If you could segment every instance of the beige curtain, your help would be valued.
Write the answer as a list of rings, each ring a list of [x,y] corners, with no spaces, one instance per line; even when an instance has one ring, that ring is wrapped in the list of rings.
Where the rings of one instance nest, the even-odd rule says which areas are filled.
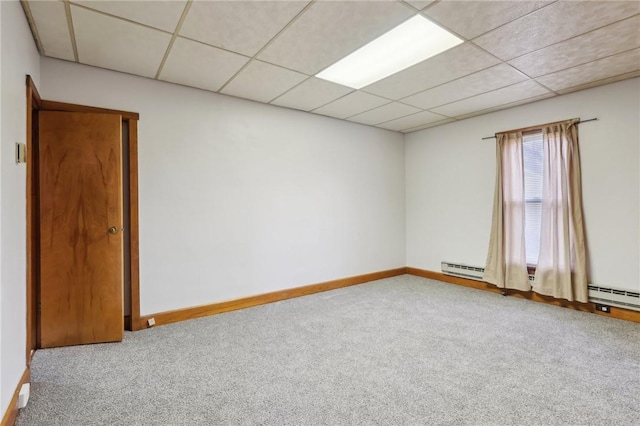
[[[483,280],[502,288],[509,288],[527,291],[531,289],[528,277],[525,252],[524,225],[525,204],[524,199],[524,180],[522,144],[522,132],[497,135],[496,161],[497,167],[492,226],[487,260]]]
[[[540,250],[533,288],[537,293],[571,301],[588,302],[586,266],[586,254],[582,208],[580,161],[579,157],[577,120],[572,120],[543,128],[544,162]]]

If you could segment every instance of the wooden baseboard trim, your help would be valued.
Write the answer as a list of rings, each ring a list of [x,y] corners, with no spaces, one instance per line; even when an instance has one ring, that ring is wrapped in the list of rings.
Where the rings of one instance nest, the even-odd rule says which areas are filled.
[[[30,349],[29,352],[27,360],[27,369],[29,369],[30,371],[31,363],[35,354],[36,349]]]
[[[153,317],[156,326],[232,311],[312,294],[382,279],[406,274],[406,267],[382,271],[335,280],[299,287],[223,302],[158,313],[142,316],[139,325],[140,329],[149,328],[147,321]]]
[[[0,426],[13,426],[15,422],[18,412],[18,399],[21,388],[23,384],[30,382],[30,371],[27,367],[24,372],[19,382],[11,400],[7,409],[2,419]]]
[[[589,312],[607,317],[625,320],[633,322],[640,323],[640,312],[616,307],[612,305],[610,313],[604,313],[595,309],[595,304],[590,302],[589,303],[571,302],[564,300],[542,295],[531,291],[527,292],[510,289],[503,289],[487,283],[459,277],[456,277],[437,272],[410,267],[407,267],[407,273],[413,275],[472,288],[497,293],[506,293],[506,295],[530,300],[534,301],[581,311]]]
[[[418,276],[425,278],[432,279],[440,281],[464,286],[496,293],[502,293],[502,289],[487,283],[443,274],[443,273],[420,269],[411,267],[407,267],[407,273],[411,275]]]

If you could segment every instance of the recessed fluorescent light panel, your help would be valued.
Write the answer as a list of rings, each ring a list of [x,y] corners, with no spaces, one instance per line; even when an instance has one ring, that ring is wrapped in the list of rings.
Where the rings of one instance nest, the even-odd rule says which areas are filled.
[[[462,40],[433,23],[421,15],[417,15],[408,20],[332,65],[315,76],[319,78],[357,89],[361,88],[418,63],[462,43]]]

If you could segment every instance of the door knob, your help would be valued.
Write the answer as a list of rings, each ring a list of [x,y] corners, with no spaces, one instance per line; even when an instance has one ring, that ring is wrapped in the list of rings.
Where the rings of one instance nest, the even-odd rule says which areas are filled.
[[[118,231],[117,227],[113,226],[108,229],[108,232],[112,234],[116,234]]]

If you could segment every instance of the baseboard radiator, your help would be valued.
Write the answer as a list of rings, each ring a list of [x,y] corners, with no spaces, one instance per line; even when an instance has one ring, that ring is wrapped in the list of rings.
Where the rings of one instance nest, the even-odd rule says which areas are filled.
[[[589,294],[589,300],[594,303],[604,304],[640,311],[640,293],[624,290],[590,285],[588,286]],[[441,264],[441,269],[443,274],[470,279],[478,281],[483,281],[484,268],[480,267],[443,261]],[[530,282],[533,283],[534,275],[529,275]]]
[[[444,274],[449,275],[461,277],[471,279],[479,281],[483,281],[484,268],[478,267],[457,263],[443,262],[441,264],[441,269]]]
[[[595,303],[605,304],[640,311],[640,293],[624,290],[603,287],[592,285],[588,285],[589,293],[589,300]]]

